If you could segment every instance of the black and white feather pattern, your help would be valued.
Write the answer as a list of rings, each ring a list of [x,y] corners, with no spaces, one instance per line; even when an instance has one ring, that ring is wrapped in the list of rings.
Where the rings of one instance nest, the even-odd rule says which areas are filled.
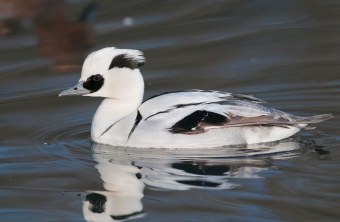
[[[182,91],[164,93],[153,97],[147,100],[140,106],[139,111],[143,118],[144,124],[154,124],[161,121],[164,128],[172,133],[193,134],[203,133],[211,129],[231,127],[252,126],[273,126],[284,127],[293,126],[298,128],[303,127],[308,123],[322,121],[330,117],[326,115],[315,116],[308,118],[304,118],[291,115],[281,111],[263,106],[264,101],[256,98],[250,95],[235,94],[216,91],[192,90]]]

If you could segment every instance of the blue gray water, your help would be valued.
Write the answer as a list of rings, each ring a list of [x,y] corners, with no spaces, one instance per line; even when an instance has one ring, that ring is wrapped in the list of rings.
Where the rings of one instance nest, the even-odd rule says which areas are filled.
[[[340,1],[295,0],[275,1],[266,0],[246,1],[228,0],[222,1],[98,1],[96,20],[82,32],[73,26],[88,1],[73,1],[61,6],[63,12],[68,10],[70,27],[55,25],[53,18],[45,24],[50,15],[59,15],[58,7],[43,8],[43,17],[28,6],[26,15],[0,15],[0,146],[0,222],[31,221],[102,221],[126,220],[135,221],[340,221],[340,129]],[[146,84],[146,97],[166,91],[196,88],[217,90],[254,95],[267,101],[269,106],[299,115],[333,113],[337,118],[317,125],[316,130],[304,131],[285,141],[247,148],[239,147],[204,150],[144,150],[120,148],[92,144],[90,140],[90,122],[101,99],[80,97],[58,98],[58,93],[78,81],[81,61],[87,52],[107,46],[138,49],[145,52],[147,63],[142,69]],[[71,35],[73,39],[70,43],[64,43]],[[51,8],[56,9],[56,14],[50,13]]]

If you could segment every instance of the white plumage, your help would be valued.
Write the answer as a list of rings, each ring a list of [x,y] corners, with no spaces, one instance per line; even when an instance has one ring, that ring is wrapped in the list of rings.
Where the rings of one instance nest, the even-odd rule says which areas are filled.
[[[80,80],[76,86],[64,91],[59,95],[81,95],[105,98],[97,110],[92,122],[91,135],[94,142],[118,146],[140,147],[147,148],[196,148],[217,147],[229,145],[263,143],[283,139],[293,135],[308,124],[320,122],[333,117],[329,114],[306,117],[294,116],[281,111],[265,107],[263,101],[252,96],[214,91],[193,90],[165,93],[151,98],[142,103],[144,91],[144,81],[139,69],[145,62],[143,53],[137,50],[117,49],[112,47],[99,50],[90,54],[85,60]]]

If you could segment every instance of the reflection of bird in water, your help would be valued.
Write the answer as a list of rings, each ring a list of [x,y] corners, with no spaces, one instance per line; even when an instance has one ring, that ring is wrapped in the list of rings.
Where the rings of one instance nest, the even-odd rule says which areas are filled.
[[[0,0],[0,13],[4,12],[3,16],[0,16],[0,34],[8,34],[15,33],[24,24],[28,24],[33,23],[39,43],[39,49],[42,54],[56,61],[56,65],[53,67],[55,71],[69,71],[80,70],[83,56],[87,51],[93,45],[95,40],[94,33],[92,29],[92,22],[94,22],[98,4],[94,2],[86,6],[80,14],[76,21],[71,21],[68,2],[61,0],[28,0],[24,1],[18,0]]]
[[[120,148],[112,149],[112,147],[98,144],[94,144],[93,148],[94,154],[94,160],[98,162],[96,166],[101,177],[105,191],[89,191],[84,200],[83,205],[83,212],[85,220],[93,222],[96,221],[105,222],[119,220],[125,220],[143,216],[143,207],[142,203],[143,193],[145,185],[155,188],[160,188],[166,190],[213,189],[230,189],[241,185],[239,179],[248,179],[261,178],[260,173],[271,165],[270,159],[267,155],[262,158],[251,158],[246,156],[270,154],[270,158],[275,158],[288,157],[288,151],[293,151],[299,148],[299,144],[294,142],[275,143],[270,147],[258,147],[252,151],[247,152],[235,150],[226,151],[225,149],[215,150],[205,154],[201,154],[201,150],[192,150],[188,152],[182,150],[178,150],[174,152],[159,152],[155,150],[144,150]],[[280,155],[274,156],[279,151]],[[200,157],[194,154],[200,153]],[[189,157],[193,155],[197,157]]]
[[[87,194],[84,202],[83,203],[83,210],[84,216],[87,221],[98,221],[102,222],[127,219],[128,218],[141,216],[143,208],[141,200],[143,196],[144,183],[139,178],[140,173],[137,167],[130,165],[117,164],[104,155],[94,154],[94,158],[98,163],[96,167],[98,170],[103,181],[103,185],[106,191],[92,191]]]

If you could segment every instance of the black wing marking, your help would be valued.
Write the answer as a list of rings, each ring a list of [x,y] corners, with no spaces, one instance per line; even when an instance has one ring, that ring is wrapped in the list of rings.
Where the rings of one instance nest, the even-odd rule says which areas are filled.
[[[170,132],[174,133],[195,134],[202,133],[204,132],[204,128],[199,126],[204,125],[217,126],[221,126],[227,123],[229,119],[225,116],[212,112],[211,112],[204,110],[198,110],[185,117],[179,121],[170,128],[169,129]]]
[[[237,94],[231,94],[232,96],[233,97],[237,99],[244,100],[257,103],[266,103],[266,102],[251,95]]]
[[[190,106],[206,105],[213,104],[218,104],[222,105],[231,104],[237,104],[237,102],[241,100],[245,100],[248,102],[262,103],[261,100],[256,100],[256,101],[251,99],[252,97],[246,99],[246,98],[239,99],[242,97],[236,97],[232,96],[231,98],[236,98],[236,101],[235,99],[223,100],[211,102],[206,102],[190,103],[174,105],[168,109],[155,113],[146,117],[145,120],[149,120],[148,119],[158,115],[161,114],[168,113],[175,109],[184,108]],[[255,96],[254,99],[256,99]]]
[[[194,89],[190,89],[188,90],[180,90],[168,92],[165,92],[152,96],[144,101],[143,103],[147,102],[148,101],[157,97],[169,94],[178,93],[193,92],[193,93],[197,92],[206,93],[217,93],[226,95],[230,95],[230,93],[226,92],[219,91],[213,90],[206,90]],[[220,97],[223,98],[224,98],[224,96]]]
[[[212,93],[217,93],[226,95],[227,96],[222,96],[219,98],[224,99],[229,99],[233,98],[241,100],[244,100],[257,103],[266,103],[265,101],[251,95],[239,94],[230,93],[226,92],[211,90],[203,90],[195,89],[191,89],[189,90],[179,90],[177,91],[165,92],[152,96],[144,101],[143,103],[147,102],[147,101],[157,97],[169,94],[178,93],[189,92],[193,92]]]
[[[138,111],[135,121],[134,125],[131,130],[128,136],[128,139],[126,140],[129,140],[132,134],[136,128],[138,124],[139,124],[142,119],[142,116],[139,111]]]
[[[266,127],[278,127],[287,128],[290,126],[297,127],[301,128],[296,122],[292,122],[289,120],[282,117],[276,119],[272,116],[265,116],[265,115],[254,117],[244,117],[235,115],[227,114],[227,116],[203,110],[199,110],[185,117],[172,126],[169,131],[173,133],[190,134],[198,134],[203,133],[213,128],[241,127],[247,126]]]
[[[177,91],[165,92],[152,96],[142,102],[144,103],[150,100],[160,96],[174,93],[189,92],[193,91],[191,90],[179,90]]]
[[[149,120],[148,119],[155,116],[159,114],[168,113],[173,110],[175,109],[182,108],[189,106],[194,106],[203,104],[207,104],[205,103],[198,102],[200,103],[195,103],[179,104],[174,106],[169,109],[158,112],[151,115],[145,118],[145,120]]]

